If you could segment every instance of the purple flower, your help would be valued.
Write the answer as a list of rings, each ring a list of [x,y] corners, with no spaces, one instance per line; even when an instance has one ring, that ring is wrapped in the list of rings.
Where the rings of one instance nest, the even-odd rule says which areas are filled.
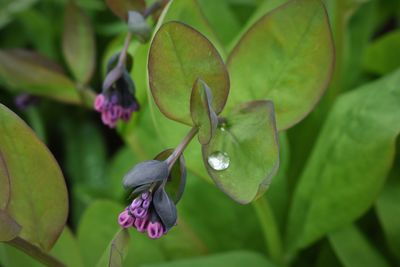
[[[120,214],[118,219],[118,223],[119,223],[121,227],[125,228],[129,228],[130,227],[134,224],[135,218],[129,214],[129,211],[125,210],[121,213]]]
[[[157,208],[153,205],[157,205],[157,203],[153,203],[153,192],[149,191],[145,191],[138,195],[124,211],[120,215],[119,219],[119,223],[123,228],[134,227],[138,231],[143,233],[147,232],[148,236],[153,239],[157,239],[167,233],[167,228],[161,219],[157,212]],[[175,223],[176,221],[176,211],[173,216],[175,216]],[[159,190],[154,191],[158,192]]]
[[[103,88],[103,92],[98,95],[95,100],[94,105],[95,110],[101,113],[101,118],[103,123],[111,128],[115,127],[118,120],[122,120],[126,122],[131,118],[132,113],[139,110],[139,105],[134,95],[135,88],[134,84],[127,71],[124,71],[121,77],[117,78],[115,82],[113,82],[109,85]]]
[[[154,222],[149,222],[147,227],[147,231],[148,235],[151,239],[157,239],[159,238],[165,233],[164,228],[164,227],[160,222],[156,221]]]

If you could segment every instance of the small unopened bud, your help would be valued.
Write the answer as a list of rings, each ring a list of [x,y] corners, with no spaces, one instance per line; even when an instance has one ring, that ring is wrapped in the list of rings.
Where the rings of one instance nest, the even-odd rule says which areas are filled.
[[[131,216],[127,210],[125,210],[119,215],[118,222],[122,228],[127,228],[131,227],[134,223],[135,219]]]

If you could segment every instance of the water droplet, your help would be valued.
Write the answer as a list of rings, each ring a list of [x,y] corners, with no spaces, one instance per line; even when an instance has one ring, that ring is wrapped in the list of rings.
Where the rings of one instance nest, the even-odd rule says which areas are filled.
[[[220,129],[223,133],[224,132],[227,130],[223,127],[220,127]]]
[[[229,167],[230,161],[230,159],[227,153],[226,152],[216,151],[209,155],[208,159],[208,163],[212,169],[219,171],[224,170],[225,170]]]

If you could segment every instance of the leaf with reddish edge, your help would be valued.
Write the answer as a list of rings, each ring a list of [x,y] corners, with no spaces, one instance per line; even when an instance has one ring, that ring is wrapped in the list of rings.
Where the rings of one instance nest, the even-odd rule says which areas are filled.
[[[17,236],[21,230],[21,226],[12,218],[10,216],[6,211],[2,210],[0,210],[0,241],[2,242],[11,240]]]
[[[0,152],[0,210],[5,209],[7,208],[10,198],[10,179],[8,170],[4,159],[3,158],[1,151]]]
[[[5,172],[2,166],[6,166],[10,184],[10,199],[5,211],[23,228],[18,236],[27,241],[45,250],[49,250],[53,245],[63,230],[67,218],[68,210],[68,198],[67,191],[64,179],[60,169],[54,158],[44,144],[38,139],[30,128],[15,114],[7,108],[0,104],[0,153],[2,156],[2,162],[0,172]]]
[[[77,91],[74,83],[67,77],[65,75],[59,65],[45,57],[39,54],[25,50],[17,49],[11,50],[0,50],[0,79],[7,83],[10,88],[19,91],[23,90],[32,94],[51,98],[68,103],[79,104],[81,101],[78,91]]]
[[[249,28],[237,43],[229,56],[227,63],[231,79],[231,91],[226,111],[231,109],[242,102],[259,99],[266,99],[274,101],[278,130],[284,130],[291,127],[303,119],[316,105],[330,82],[334,64],[334,49],[331,31],[324,5],[320,0],[293,0],[264,15]]]
[[[141,12],[145,10],[146,4],[144,0],[106,0],[106,3],[113,13],[125,21],[127,21],[128,17],[128,11],[133,10]]]
[[[187,172],[186,171],[186,167],[185,160],[182,154],[177,161],[176,161],[171,170],[165,188],[166,191],[169,196],[174,202],[176,204],[178,203],[182,196],[185,188]],[[157,160],[165,160],[173,153],[174,149],[166,149],[160,153],[154,158]]]
[[[223,126],[217,130],[209,144],[202,146],[203,160],[209,174],[222,191],[239,203],[246,204],[254,200],[264,192],[268,187],[279,166],[279,151],[278,138],[275,120],[273,103],[270,101],[252,101],[244,104],[232,113],[232,115],[226,118]],[[209,158],[215,153],[222,153],[228,161],[227,168],[217,169],[212,167]]]
[[[70,1],[66,8],[64,22],[64,26],[62,44],[63,53],[69,68],[77,81],[83,84],[89,82],[95,69],[96,55],[95,37],[94,34],[90,19],[86,15],[77,5]]]
[[[215,48],[207,38],[193,28],[182,23],[172,21],[162,25],[154,37],[150,48],[148,65],[149,83],[152,94],[157,105],[164,115],[173,120],[189,125],[193,124],[190,113],[190,105],[191,89],[195,80],[199,77],[206,82],[211,89],[214,98],[212,106],[217,114],[221,112],[226,102],[229,92],[229,77],[225,66],[220,56]]]
[[[198,138],[200,143],[204,145],[208,144],[215,133],[218,123],[218,118],[211,106],[212,104],[212,97],[210,89],[205,82],[200,79],[197,79],[193,86],[190,102],[190,106],[191,116],[194,124],[199,128],[198,133]]]

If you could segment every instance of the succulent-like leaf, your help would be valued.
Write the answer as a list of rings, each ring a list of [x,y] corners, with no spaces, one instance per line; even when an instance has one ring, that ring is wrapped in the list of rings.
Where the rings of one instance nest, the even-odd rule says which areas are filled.
[[[204,163],[208,172],[215,182],[225,193],[238,202],[245,204],[250,202],[267,189],[271,181],[279,166],[279,149],[277,132],[275,123],[274,110],[273,105],[271,101],[255,101],[244,104],[230,116],[226,118],[226,123],[219,128],[209,144],[205,145],[202,150]]]
[[[74,76],[80,83],[85,84],[90,81],[91,78],[95,69],[96,57],[96,50],[94,34],[90,20],[86,15],[73,1],[70,1],[66,8],[64,22],[64,27],[62,45],[64,56],[69,68]]]
[[[237,43],[229,56],[227,64],[231,80],[231,92],[227,105],[227,109],[231,109],[242,102],[261,99],[266,99],[274,101],[278,130],[287,129],[304,118],[314,107],[321,97],[328,85],[333,70],[334,56],[334,48],[328,18],[323,3],[319,0],[292,0],[263,16],[248,29]]]
[[[115,15],[126,21],[128,20],[128,11],[132,10],[141,11],[141,12],[145,9],[146,5],[145,1],[143,0],[106,0],[106,2],[108,6],[112,11]]]
[[[190,113],[190,103],[191,89],[195,80],[199,77],[210,86],[213,97],[212,107],[217,114],[221,112],[226,102],[229,91],[229,78],[224,64],[220,56],[214,47],[207,38],[197,31],[189,26],[178,22],[168,22],[160,27],[153,40],[150,48],[148,66],[149,82],[151,91],[155,101],[162,113],[169,118],[192,126],[192,121]]]
[[[157,214],[160,218],[167,231],[175,225],[177,221],[177,212],[176,207],[173,201],[170,199],[163,186],[159,186],[153,195],[153,203],[155,210]]]
[[[123,180],[123,184],[125,188],[131,188],[146,184],[155,182],[160,181],[168,177],[168,166],[166,162],[162,161],[154,160],[149,160],[151,161],[146,161],[138,164],[133,167],[125,176]]]
[[[200,143],[204,145],[209,143],[212,137],[215,133],[218,123],[218,118],[212,107],[212,95],[210,89],[205,82],[200,79],[197,79],[193,86],[190,102],[190,106],[191,116],[194,124],[199,128],[198,133],[198,138]]]
[[[77,104],[81,102],[79,94],[75,87],[74,83],[64,75],[60,66],[41,55],[31,52],[23,50],[0,50],[0,79],[5,81],[13,90],[22,90],[33,94],[52,98],[64,102]]]
[[[15,114],[4,106],[0,104],[0,152],[2,160],[2,164],[0,164],[0,173],[8,172],[10,193],[10,198],[5,210],[22,228],[19,236],[29,242],[39,246],[45,250],[49,250],[62,232],[68,213],[68,197],[64,179],[60,169],[54,158],[45,146],[35,135],[29,127]],[[7,185],[0,184],[0,188]],[[4,207],[3,202],[0,206]]]
[[[182,196],[185,188],[187,172],[186,171],[186,166],[184,158],[182,153],[177,162],[173,166],[171,170],[169,175],[168,180],[165,186],[165,189],[167,193],[171,198],[176,205],[178,203]],[[162,152],[155,157],[156,160],[165,160],[173,153],[174,149],[167,149]]]

